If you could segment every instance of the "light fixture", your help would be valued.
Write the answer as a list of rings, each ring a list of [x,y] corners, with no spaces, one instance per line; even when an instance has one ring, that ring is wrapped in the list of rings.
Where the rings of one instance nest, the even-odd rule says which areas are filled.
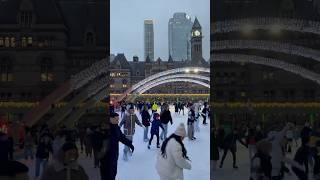
[[[190,69],[186,69],[185,72],[188,73],[190,72]]]

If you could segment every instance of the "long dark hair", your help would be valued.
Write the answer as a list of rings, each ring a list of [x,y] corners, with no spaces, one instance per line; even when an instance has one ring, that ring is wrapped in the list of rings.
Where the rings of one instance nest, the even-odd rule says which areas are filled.
[[[187,155],[187,151],[182,141],[181,137],[175,134],[170,135],[162,144],[161,149],[161,155],[165,158],[167,158],[166,149],[167,144],[169,140],[173,138],[181,145],[182,149],[182,154],[183,158],[188,159],[186,160],[190,160],[188,156]]]

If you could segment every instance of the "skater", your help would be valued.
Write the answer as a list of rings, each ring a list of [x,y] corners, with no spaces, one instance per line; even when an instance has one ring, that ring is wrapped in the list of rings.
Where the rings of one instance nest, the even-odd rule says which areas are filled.
[[[53,153],[52,142],[51,143],[51,138],[48,133],[44,133],[40,138],[36,153],[36,164],[35,173],[35,177],[38,178],[40,174],[40,167],[42,164],[42,173],[44,169],[45,169],[49,159],[49,154],[52,153]]]
[[[200,104],[199,103],[195,103],[194,105],[195,117],[195,122],[194,127],[195,125],[195,130],[196,132],[200,132],[200,128],[199,125],[200,121],[199,123],[200,119],[199,120],[200,116]]]
[[[309,148],[308,144],[304,144],[306,145],[302,145],[297,151],[295,155],[294,160],[295,161],[301,165],[304,165],[305,167],[305,171],[299,169],[295,167],[292,167],[292,171],[294,172],[299,179],[300,180],[308,180],[308,174],[309,170],[308,163],[309,165],[308,161],[310,152],[310,146]]]
[[[179,110],[178,102],[177,101],[174,105],[175,109],[175,114],[178,114]]]
[[[17,161],[0,161],[0,179],[3,180],[29,180],[28,172],[29,170],[27,166]]]
[[[223,151],[224,152],[222,158],[221,162],[220,163],[220,168],[224,167],[223,166],[223,163],[226,157],[228,151],[231,151],[233,158],[233,167],[234,169],[238,169],[238,166],[236,164],[236,157],[237,145],[237,141],[238,141],[243,145],[248,148],[246,144],[243,142],[238,133],[238,131],[235,127],[232,132],[226,136],[224,140]]]
[[[320,141],[317,141],[316,143],[316,147],[315,151],[316,149],[314,156],[314,166],[313,170],[314,180],[320,180]]]
[[[61,130],[60,130],[57,135],[53,142],[53,158],[56,159],[60,153],[60,151],[63,145],[66,141],[66,138],[64,132]]]
[[[271,178],[271,169],[272,171],[271,159],[270,152],[271,154],[272,145],[271,143],[265,140],[263,140],[257,143],[257,152],[251,160],[250,158],[251,163],[250,170],[250,180],[263,180],[265,179],[270,180]]]
[[[248,133],[248,135],[246,139],[246,143],[248,147],[249,153],[249,159],[251,160],[254,156],[255,155],[257,150],[256,145],[257,141],[258,142],[256,137],[256,133],[254,129],[253,128],[249,128]],[[249,161],[250,163],[252,162],[250,161]]]
[[[171,113],[169,109],[169,107],[166,103],[166,105],[164,105],[164,110],[161,112],[160,117],[161,122],[164,129],[164,131],[163,129],[160,136],[161,140],[165,140],[167,137],[168,127],[168,123],[170,122],[172,126],[173,123]]]
[[[93,150],[92,141],[92,135],[93,133],[90,128],[87,128],[86,130],[86,134],[84,138],[84,142],[86,157],[90,157],[91,159]]]
[[[0,148],[1,146],[0,151],[0,163],[3,162],[8,161],[9,159],[9,142],[7,134],[6,134],[2,132],[0,132]]]
[[[66,142],[62,147],[57,159],[45,169],[41,177],[41,180],[89,180],[89,179],[85,171],[82,166],[78,164],[77,160],[79,155],[78,150],[75,144],[70,142]]]
[[[189,111],[188,114],[188,119],[187,123],[188,127],[188,136],[189,140],[195,140],[196,138],[194,136],[194,129],[195,115],[194,106],[191,106]]]
[[[96,128],[91,137],[92,137],[91,141],[92,141],[93,154],[94,158],[94,168],[98,168],[100,166],[99,153],[101,151],[103,139],[103,135],[101,131],[100,127],[96,127]]]
[[[119,142],[120,142],[129,147],[133,153],[134,149],[134,146],[132,145],[132,141],[128,140],[125,135],[121,132],[119,125],[118,127],[119,119],[119,115],[116,113],[111,113],[110,116],[110,134],[106,141],[105,141],[102,154],[103,154],[101,161],[100,172],[101,176],[101,180],[115,180],[117,172],[117,165],[119,153]]]
[[[211,172],[215,171],[217,163],[217,162],[219,159],[219,152],[216,136],[216,130],[214,126],[211,130],[211,135],[212,135],[210,139],[210,151],[211,155],[210,153],[211,161]]]
[[[158,105],[154,102],[151,108],[152,112],[152,113],[157,112],[158,108]]]
[[[149,140],[148,137],[148,132],[150,124],[150,119],[151,117],[148,111],[148,109],[147,105],[144,105],[141,113],[142,123],[145,128],[144,131],[144,142],[147,142]]]
[[[154,113],[153,115],[153,119],[151,129],[151,137],[149,141],[148,148],[149,149],[150,149],[151,143],[153,139],[154,135],[156,135],[157,141],[157,148],[160,148],[159,135],[159,128],[162,128],[163,131],[164,129],[164,127],[163,127],[161,122],[160,119],[160,115],[158,113]]]
[[[140,125],[138,126],[143,127],[141,123],[138,119],[138,118],[134,112],[134,108],[132,105],[129,109],[129,110],[125,115],[123,119],[120,124],[120,127],[124,126],[123,131],[126,136],[127,139],[131,141],[133,141],[133,137],[135,132],[135,124]],[[126,161],[128,160],[128,156],[129,148],[128,146],[125,146],[124,149],[123,159]],[[130,154],[131,156],[131,153]]]
[[[24,145],[24,152],[25,160],[28,160],[29,156],[30,157],[32,161],[34,158],[34,154],[33,150],[34,146],[34,141],[29,128],[28,130],[27,128],[26,133],[26,135]]]
[[[161,150],[157,157],[156,168],[161,180],[184,180],[183,169],[191,169],[190,159],[187,155],[187,151],[183,143],[183,140],[186,136],[186,132],[185,127],[183,123],[181,123],[177,128],[174,134],[173,134],[166,139],[163,143],[161,147]]]
[[[203,125],[206,125],[208,123],[206,122],[208,110],[207,104],[205,101],[204,106],[202,110],[201,114],[203,118]]]

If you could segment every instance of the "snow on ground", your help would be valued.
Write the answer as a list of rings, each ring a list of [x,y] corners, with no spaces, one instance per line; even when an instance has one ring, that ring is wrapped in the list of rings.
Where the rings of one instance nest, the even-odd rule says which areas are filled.
[[[118,164],[118,171],[117,180],[158,180],[159,178],[155,168],[156,156],[160,149],[156,149],[156,136],[152,143],[151,150],[147,149],[147,142],[143,142],[143,129],[136,124],[136,131],[133,142],[135,149],[132,157],[129,156],[129,161],[127,162],[123,161],[123,145],[120,143],[120,152]],[[205,126],[200,123],[200,132],[195,134],[196,140],[194,141],[189,141],[186,137],[184,143],[188,152],[188,155],[192,162],[192,169],[184,171],[185,180],[210,180],[210,126],[209,124]],[[82,154],[80,153],[79,162],[84,168],[90,179],[91,180],[100,180],[100,171],[98,168],[94,168],[92,158],[87,158]],[[170,108],[173,119],[173,125],[169,124],[168,131],[168,136],[175,131],[176,127],[181,123],[187,123],[187,109],[185,109],[185,115],[175,114],[173,107]],[[35,168],[35,161],[29,160],[20,160],[29,167],[29,171],[30,179],[34,180]],[[150,131],[147,136],[150,137]],[[137,113],[138,117],[141,118],[139,114]],[[206,122],[210,123],[210,119]]]

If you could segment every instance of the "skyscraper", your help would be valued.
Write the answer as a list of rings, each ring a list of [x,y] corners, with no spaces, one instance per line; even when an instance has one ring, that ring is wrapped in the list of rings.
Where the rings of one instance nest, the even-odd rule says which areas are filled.
[[[191,29],[193,24],[190,17],[185,13],[180,12],[178,13],[174,13],[173,18],[170,18],[168,25],[169,50],[169,55],[171,55],[174,61],[189,60],[191,59],[191,48],[190,43],[191,33]]]
[[[144,23],[144,47],[145,61],[149,55],[150,60],[153,61],[154,59],[154,33],[153,24],[153,20],[145,20]]]

